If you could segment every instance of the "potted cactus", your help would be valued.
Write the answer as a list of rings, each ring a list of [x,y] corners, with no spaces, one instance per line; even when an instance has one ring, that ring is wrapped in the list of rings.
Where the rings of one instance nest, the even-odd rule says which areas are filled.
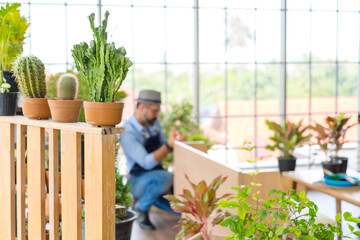
[[[115,100],[121,96],[119,89],[125,79],[129,69],[133,63],[126,57],[126,51],[124,47],[116,48],[114,43],[108,43],[107,40],[108,33],[106,31],[109,12],[106,11],[104,20],[100,26],[96,27],[94,23],[95,15],[93,12],[89,17],[90,25],[93,32],[94,40],[90,41],[90,46],[85,42],[75,45],[72,52],[76,68],[81,76],[86,80],[90,88],[91,102],[85,100],[84,104],[85,118],[86,122],[94,126],[114,126],[120,123],[121,121],[124,104]]]
[[[27,97],[20,99],[23,107],[23,115],[31,119],[48,119],[51,115],[48,103],[45,97],[46,93],[45,70],[44,64],[35,56],[29,55],[31,56],[20,56],[15,62],[13,67],[13,71],[19,86],[21,94],[23,94]]]
[[[23,50],[23,46],[26,32],[28,28],[29,24],[26,19],[27,18],[21,16],[18,8],[22,5],[18,3],[6,3],[5,7],[2,6],[0,10],[0,116],[4,116],[15,115],[17,106],[18,92],[18,87],[12,72],[11,71],[11,65],[14,61],[17,55],[21,54]]]
[[[58,81],[57,86],[57,99],[48,99],[48,101],[53,121],[58,122],[78,122],[81,108],[84,100],[76,100],[77,96],[79,87],[79,83],[78,79],[75,74],[67,73],[61,76]]]

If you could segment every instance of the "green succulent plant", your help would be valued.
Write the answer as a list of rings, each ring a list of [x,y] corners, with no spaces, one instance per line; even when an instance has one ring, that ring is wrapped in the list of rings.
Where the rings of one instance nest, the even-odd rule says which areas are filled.
[[[13,68],[14,75],[16,76],[16,80],[19,84],[20,92],[31,98],[44,98],[46,94],[45,70],[45,67],[41,60],[35,56],[31,55],[29,56],[22,56],[17,59],[14,63]]]
[[[93,12],[89,17],[90,25],[93,32],[94,40],[90,41],[90,46],[85,42],[75,45],[72,51],[72,56],[73,56],[76,68],[81,76],[86,80],[90,88],[90,93],[92,101],[97,102],[114,102],[120,93],[118,91],[126,77],[129,69],[132,65],[132,62],[126,57],[126,51],[124,47],[116,48],[114,42],[110,43],[107,42],[107,33],[106,31],[109,13],[107,10],[102,25],[95,27],[94,21],[95,15]]]
[[[306,126],[302,126],[302,121],[296,124],[289,121],[286,121],[283,126],[275,122],[266,120],[266,124],[268,125],[269,129],[274,132],[274,136],[270,138],[274,143],[271,145],[267,145],[266,148],[274,152],[276,149],[280,150],[281,157],[288,158],[293,158],[293,152],[296,146],[300,146],[310,140],[311,136],[310,134],[305,134],[306,130],[310,127]]]
[[[57,97],[62,100],[73,100],[77,98],[78,89],[79,85],[79,81],[76,75],[70,73],[66,73],[62,75],[61,76],[58,81],[57,86]]]

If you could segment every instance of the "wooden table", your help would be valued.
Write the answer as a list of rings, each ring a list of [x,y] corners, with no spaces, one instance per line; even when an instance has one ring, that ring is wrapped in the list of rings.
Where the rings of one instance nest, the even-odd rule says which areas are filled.
[[[329,186],[322,182],[323,175],[324,176],[322,168],[317,167],[309,169],[307,168],[299,168],[295,171],[289,172],[283,172],[282,177],[283,183],[285,188],[290,188],[298,190],[303,186],[307,191],[309,189],[324,193],[334,197],[336,200],[336,213],[341,213],[341,201],[345,201],[360,207],[360,186],[348,187],[335,187]],[[356,177],[360,179],[360,173],[356,172],[357,171],[348,170],[347,173],[350,176]]]

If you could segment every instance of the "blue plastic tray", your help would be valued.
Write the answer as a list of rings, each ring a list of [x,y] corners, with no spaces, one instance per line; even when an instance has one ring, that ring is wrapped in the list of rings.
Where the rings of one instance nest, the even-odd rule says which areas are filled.
[[[336,180],[328,179],[330,178],[326,175],[325,174],[324,179],[325,184],[332,186],[341,187],[347,187],[356,186],[351,183],[347,181],[341,180]],[[347,176],[353,178],[357,183],[356,185],[360,184],[359,183],[359,179],[355,177]],[[346,177],[346,175],[340,174],[338,175],[342,178]]]

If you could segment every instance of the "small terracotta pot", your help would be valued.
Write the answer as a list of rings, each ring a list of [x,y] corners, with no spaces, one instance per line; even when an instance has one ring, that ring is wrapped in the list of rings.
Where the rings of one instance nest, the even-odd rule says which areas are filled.
[[[120,102],[93,102],[85,101],[84,104],[85,119],[88,124],[98,127],[98,126],[105,127],[113,127],[121,122],[123,109],[124,107],[124,103]]]
[[[23,111],[23,115],[31,119],[40,119],[44,120],[48,119],[52,116],[51,115],[48,103],[47,98],[21,98],[21,100]]]
[[[48,103],[50,108],[51,114],[53,121],[58,122],[78,122],[80,114],[80,112],[83,102],[83,100],[64,100],[52,99],[48,99]]]

